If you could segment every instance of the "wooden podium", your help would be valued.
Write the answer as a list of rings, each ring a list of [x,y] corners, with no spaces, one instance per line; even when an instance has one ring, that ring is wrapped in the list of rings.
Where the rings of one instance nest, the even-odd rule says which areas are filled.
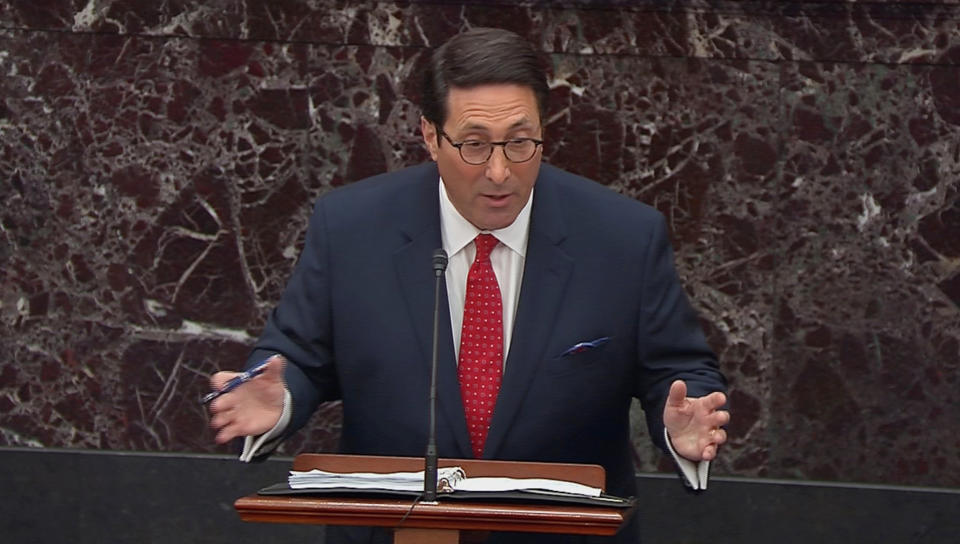
[[[235,500],[235,507],[242,520],[253,522],[375,526],[393,528],[395,544],[459,544],[490,531],[508,531],[597,535],[613,535],[632,513],[633,508],[572,504],[499,502],[495,500],[442,500],[435,503],[415,502],[410,498],[322,496],[275,496],[251,495]],[[470,477],[493,476],[559,479],[581,483],[592,487],[605,488],[605,471],[600,465],[565,464],[454,459],[439,459],[439,467],[461,466]],[[293,470],[302,471],[317,469],[339,472],[378,472],[423,471],[423,458],[313,454],[301,454],[294,459]]]

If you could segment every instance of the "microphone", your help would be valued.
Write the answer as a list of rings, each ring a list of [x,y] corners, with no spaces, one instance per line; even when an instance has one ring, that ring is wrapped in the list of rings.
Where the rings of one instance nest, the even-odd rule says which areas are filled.
[[[438,470],[437,431],[436,411],[437,407],[438,342],[439,333],[440,295],[441,282],[447,265],[447,253],[441,248],[434,251],[432,260],[435,277],[435,295],[434,300],[431,375],[429,398],[429,417],[428,438],[425,456],[424,487],[424,500],[428,502],[436,502]]]

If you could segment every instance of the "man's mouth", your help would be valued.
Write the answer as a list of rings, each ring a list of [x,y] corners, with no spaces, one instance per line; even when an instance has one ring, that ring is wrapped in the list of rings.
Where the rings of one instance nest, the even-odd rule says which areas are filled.
[[[504,194],[500,195],[492,194],[485,194],[484,197],[494,204],[498,204],[506,202],[509,198],[511,194]]]

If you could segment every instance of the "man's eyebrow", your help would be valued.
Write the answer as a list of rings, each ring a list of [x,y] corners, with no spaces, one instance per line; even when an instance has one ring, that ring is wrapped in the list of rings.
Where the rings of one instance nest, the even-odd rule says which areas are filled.
[[[490,129],[486,126],[481,124],[473,123],[466,125],[459,130],[471,131],[475,130],[482,131],[487,131]]]

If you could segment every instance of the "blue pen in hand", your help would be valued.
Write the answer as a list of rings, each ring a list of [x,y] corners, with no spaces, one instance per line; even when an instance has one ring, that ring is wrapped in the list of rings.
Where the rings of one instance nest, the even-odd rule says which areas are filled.
[[[257,364],[248,370],[231,379],[218,390],[205,395],[201,400],[201,404],[207,404],[220,396],[229,392],[235,389],[239,386],[253,379],[254,377],[263,373],[271,356]]]

